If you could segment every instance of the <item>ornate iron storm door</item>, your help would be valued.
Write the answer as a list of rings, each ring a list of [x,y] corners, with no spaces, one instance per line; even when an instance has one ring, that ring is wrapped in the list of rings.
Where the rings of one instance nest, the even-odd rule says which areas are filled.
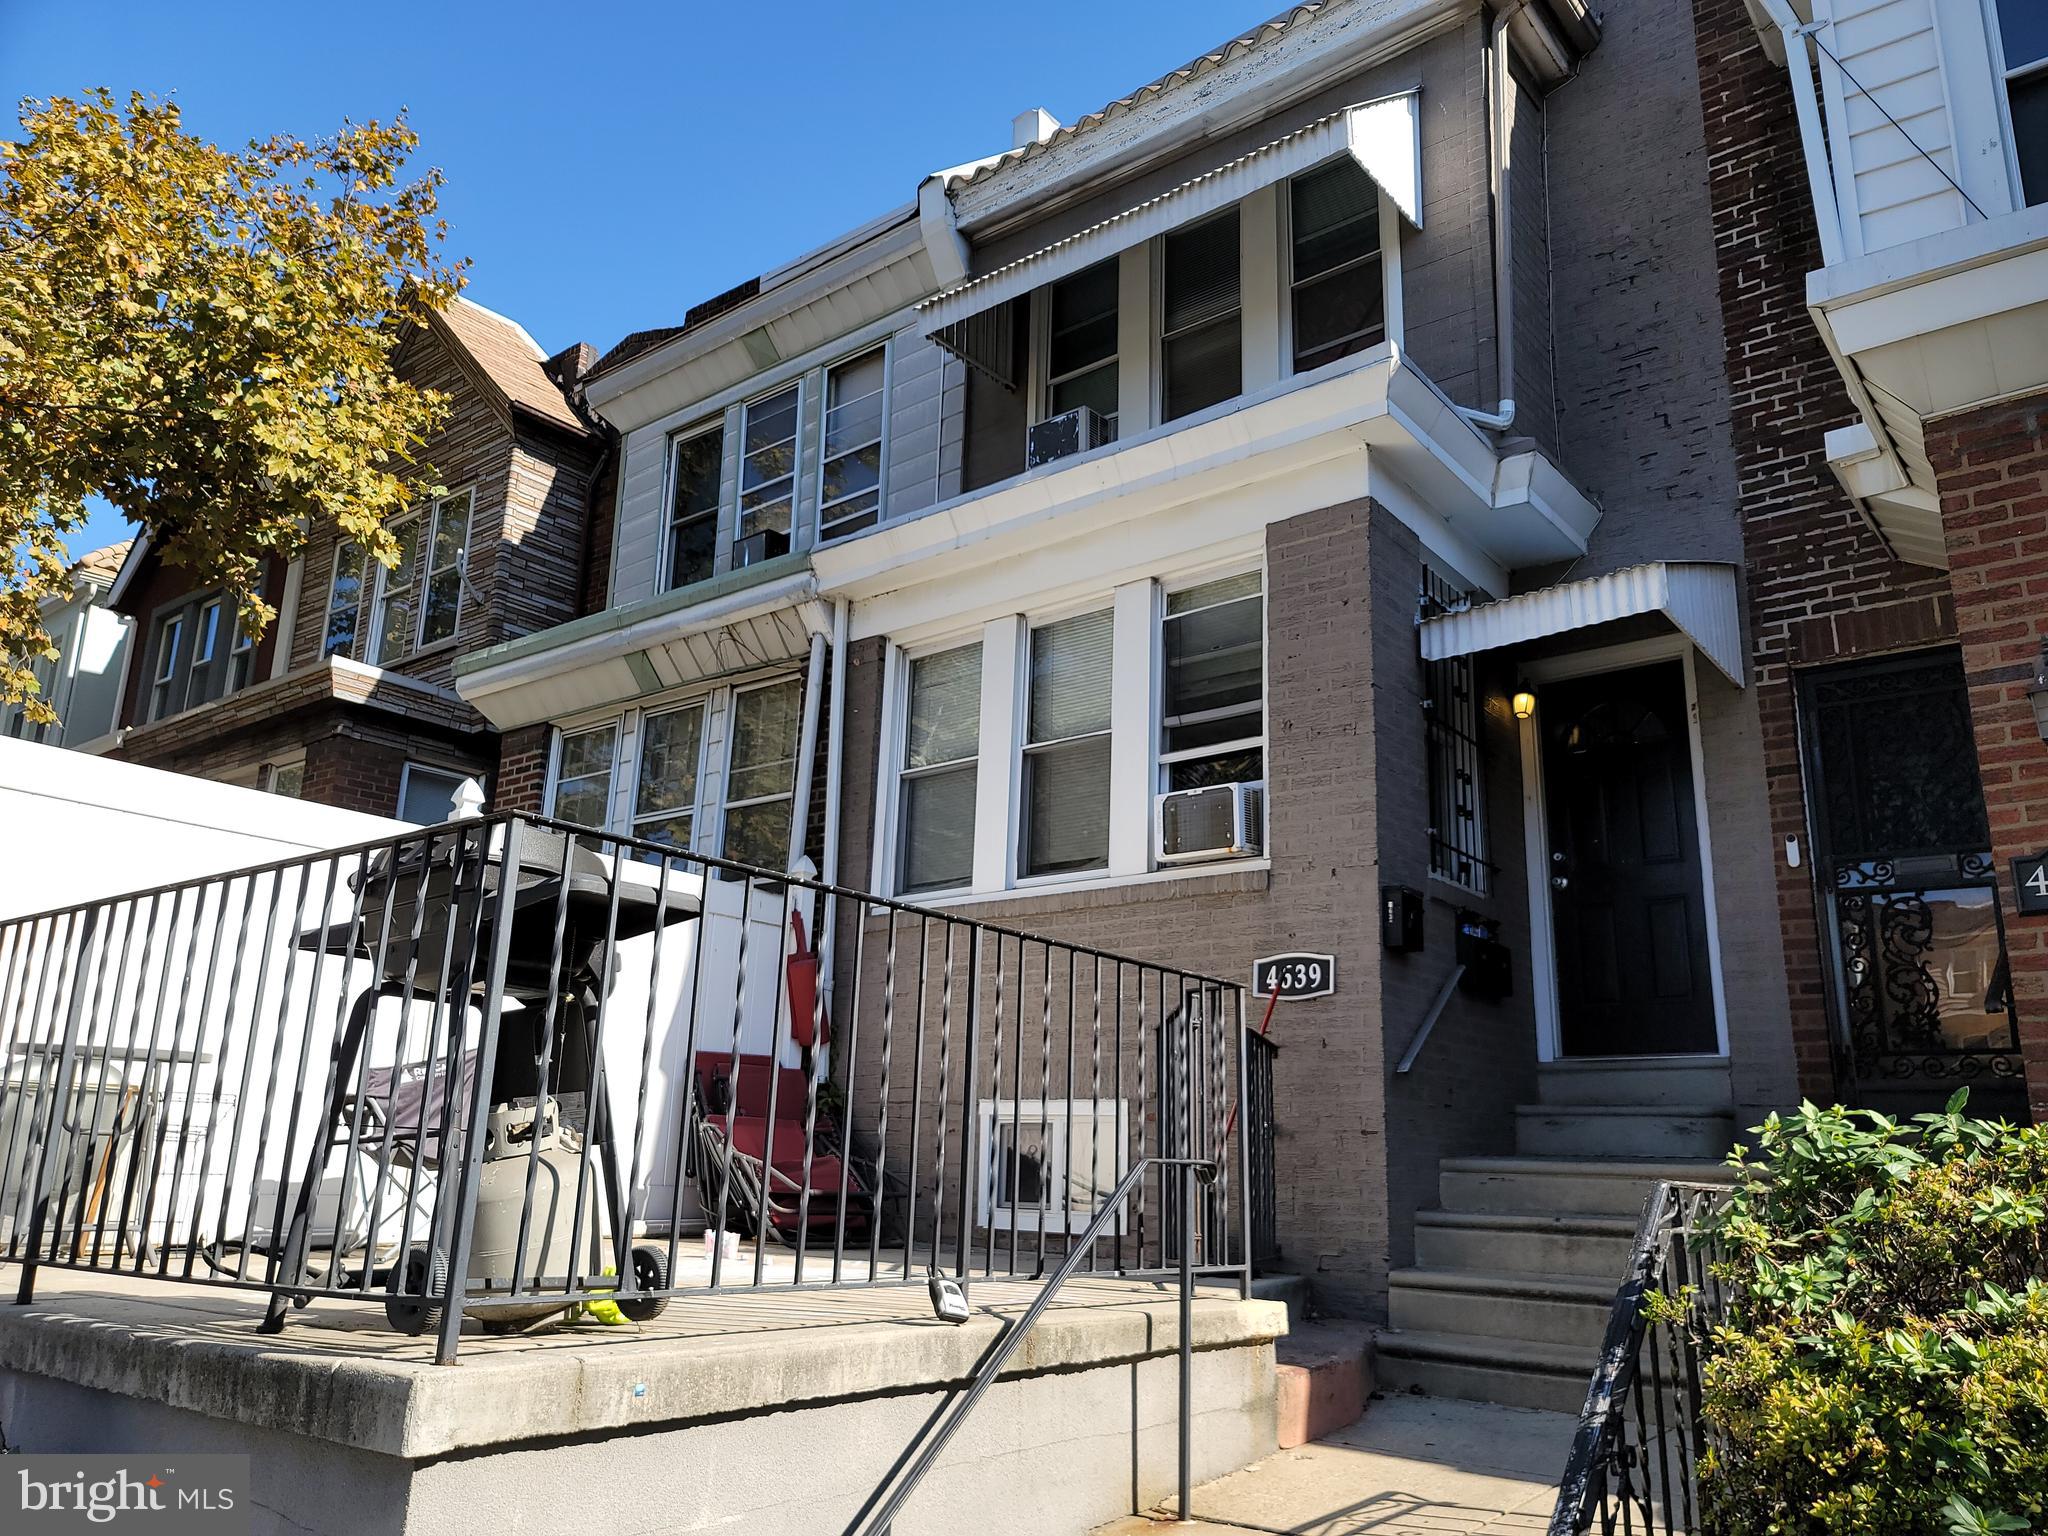
[[[1834,1047],[1844,1093],[1862,1099],[1898,1096],[1940,1099],[1960,1081],[2015,1087],[2021,1071],[2003,925],[1962,665],[1950,650],[1804,672],[1800,679],[1802,743],[1814,840],[1814,863],[1834,1021]]]

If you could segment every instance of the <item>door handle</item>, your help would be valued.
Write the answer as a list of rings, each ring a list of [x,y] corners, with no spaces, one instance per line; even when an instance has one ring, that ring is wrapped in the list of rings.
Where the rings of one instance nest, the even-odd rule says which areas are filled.
[[[1550,879],[1550,885],[1554,890],[1562,891],[1568,888],[1570,882],[1568,877],[1563,875],[1553,875]]]

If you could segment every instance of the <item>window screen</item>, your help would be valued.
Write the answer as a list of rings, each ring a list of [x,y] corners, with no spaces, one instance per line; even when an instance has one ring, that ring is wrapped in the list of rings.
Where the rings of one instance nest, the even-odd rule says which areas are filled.
[[[1117,347],[1119,264],[1114,258],[1052,284],[1048,292],[1047,415],[1056,415],[1083,406],[1094,410],[1107,421],[1113,438],[1119,407]]]
[[[678,440],[674,448],[669,536],[668,586],[672,589],[707,579],[714,573],[716,529],[723,455],[723,429],[715,427]]]
[[[900,780],[899,889],[908,892],[966,885],[972,877],[981,677],[981,648],[978,643],[914,659],[909,663],[903,768]]]
[[[885,409],[884,391],[885,353],[878,349],[831,369],[827,376],[823,437],[820,539],[837,538],[873,527],[879,519]]]
[[[1236,396],[1242,391],[1239,220],[1235,209],[1163,238],[1161,316],[1163,389],[1162,420],[1171,420]]]
[[[1291,271],[1294,369],[1299,373],[1364,349],[1384,340],[1384,296],[1380,257],[1377,189],[1365,172],[1346,157],[1290,182]]]
[[[1102,867],[1107,863],[1112,665],[1112,614],[1105,610],[1061,620],[1032,630],[1030,640],[1026,745],[1023,760],[1024,804],[1021,862],[1024,875],[1048,875]]]
[[[1169,593],[1161,626],[1163,673],[1160,757],[1169,791],[1222,783],[1263,780],[1263,605],[1260,573],[1248,572]]]

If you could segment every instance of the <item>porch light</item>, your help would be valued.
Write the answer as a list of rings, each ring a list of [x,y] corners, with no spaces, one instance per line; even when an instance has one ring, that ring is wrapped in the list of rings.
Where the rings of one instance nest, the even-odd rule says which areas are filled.
[[[1512,698],[1512,712],[1517,719],[1526,720],[1532,717],[1535,711],[1536,701],[1532,691],[1516,691]]]

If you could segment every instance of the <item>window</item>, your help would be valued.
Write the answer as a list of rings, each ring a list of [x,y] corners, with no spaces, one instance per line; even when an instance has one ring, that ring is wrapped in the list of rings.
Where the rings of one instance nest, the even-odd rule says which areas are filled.
[[[780,872],[789,864],[795,775],[801,712],[801,683],[796,677],[735,694],[727,773],[723,857]]]
[[[267,765],[262,777],[262,787],[266,792],[292,799],[303,798],[305,765],[303,759],[296,759],[292,761]]]
[[[635,837],[685,850],[691,848],[700,772],[704,706],[700,703],[647,717],[642,727],[637,782],[631,832]]]
[[[1250,571],[1167,594],[1161,626],[1162,702],[1160,753],[1165,789],[1176,790],[1263,780],[1263,605],[1260,573]]]
[[[1235,207],[1220,215],[1163,237],[1161,331],[1162,421],[1170,421],[1234,397],[1242,391],[1239,220]]]
[[[862,531],[877,524],[881,508],[886,366],[885,351],[880,348],[829,369],[826,378],[822,446],[820,540],[828,540]]]
[[[1470,655],[1422,662],[1424,729],[1429,796],[1429,858],[1431,875],[1487,895],[1492,867],[1487,861],[1476,683]],[[1425,567],[1422,606],[1424,617],[1465,607],[1468,597]]]
[[[421,825],[438,825],[449,820],[453,814],[456,794],[466,780],[466,775],[408,761],[402,772],[397,814],[399,820]]]
[[[675,440],[673,452],[667,583],[671,589],[708,579],[714,572],[717,516],[719,507],[724,443],[723,428],[718,426]]]
[[[899,802],[898,890],[912,892],[966,886],[972,878],[981,682],[981,645],[977,643],[910,660],[907,670],[907,704]]]
[[[562,734],[553,802],[553,816],[560,820],[591,828],[604,828],[609,821],[612,772],[616,752],[617,728],[614,722],[596,728]]]
[[[1046,414],[1054,416],[1079,407],[1091,408],[1104,418],[1114,439],[1119,406],[1117,353],[1119,264],[1114,258],[1051,284],[1048,292],[1047,381]]]
[[[338,653],[352,656],[356,650],[362,608],[366,557],[362,547],[352,541],[338,541],[334,548],[326,631],[322,656]]]
[[[2048,202],[2048,10],[2037,0],[1997,0],[1996,8],[2014,149],[2021,179],[2023,201],[2030,206]]]
[[[384,664],[447,640],[455,634],[459,619],[473,494],[467,490],[441,499],[427,512],[404,521],[392,530],[400,546],[397,563],[379,575],[373,661]]]
[[[1299,373],[1371,347],[1384,339],[1384,291],[1381,267],[1377,190],[1369,176],[1347,156],[1292,180],[1289,187],[1293,369]]]
[[[766,533],[770,554],[787,552],[794,494],[800,388],[793,385],[747,405],[743,415],[739,511],[736,538],[742,541]]]
[[[151,682],[145,719],[154,721],[237,691],[253,680],[254,638],[242,632],[229,598],[217,591],[199,594],[159,614],[152,624],[149,660]]]
[[[1085,1228],[1127,1171],[1128,1122],[1124,1103],[1117,1100],[985,1100],[980,1101],[982,1165],[979,1178],[978,1223],[999,1230],[1079,1232]]]
[[[1020,872],[1028,877],[1104,868],[1108,854],[1112,651],[1112,611],[1104,609],[1033,628],[1029,638],[1025,745],[1023,749],[1023,821],[1020,843]]]
[[[154,720],[175,712],[183,706],[183,691],[180,685],[181,652],[184,646],[185,620],[181,613],[160,619],[157,624],[155,651],[155,665],[148,718]]]

